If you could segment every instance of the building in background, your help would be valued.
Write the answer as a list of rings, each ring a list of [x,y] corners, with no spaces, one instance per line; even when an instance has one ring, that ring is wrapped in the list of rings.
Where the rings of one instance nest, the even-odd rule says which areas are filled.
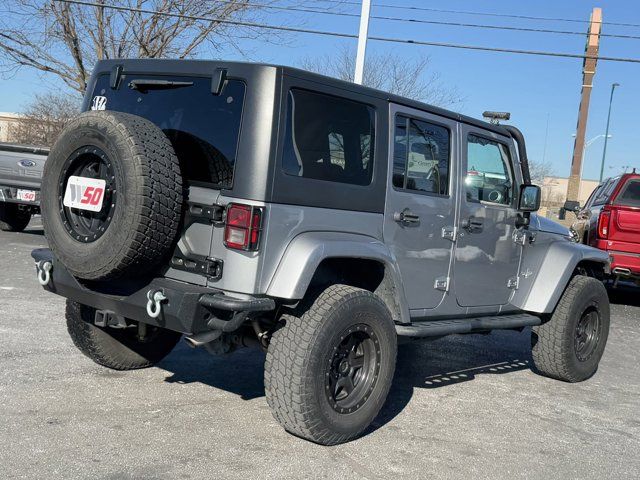
[[[568,183],[569,179],[565,177],[546,176],[540,186],[542,191],[540,215],[545,216],[552,219],[557,220],[559,211],[566,201]],[[598,186],[599,182],[595,180],[582,179],[580,184],[578,200],[581,206],[584,205],[594,189]]]
[[[14,137],[16,130],[18,126],[21,121],[21,115],[14,113],[0,112],[0,142],[6,142],[11,143],[16,141]]]

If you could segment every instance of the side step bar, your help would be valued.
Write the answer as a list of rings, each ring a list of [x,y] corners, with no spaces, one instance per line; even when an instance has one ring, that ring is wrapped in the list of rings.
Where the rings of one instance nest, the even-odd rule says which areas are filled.
[[[415,322],[408,325],[396,325],[396,331],[398,336],[421,338],[425,337],[440,336],[451,334],[469,333],[499,329],[512,329],[521,328],[527,326],[533,326],[541,324],[541,319],[537,316],[526,314],[514,314],[510,315],[506,315],[438,320]]]

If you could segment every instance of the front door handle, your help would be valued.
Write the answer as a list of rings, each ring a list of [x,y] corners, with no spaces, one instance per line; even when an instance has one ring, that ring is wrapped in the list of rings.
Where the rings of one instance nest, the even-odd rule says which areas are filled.
[[[472,216],[467,219],[463,219],[461,222],[461,227],[468,231],[470,233],[482,233],[483,229],[484,220],[481,218]]]
[[[394,213],[393,216],[394,221],[404,224],[412,224],[419,223],[419,216],[412,212],[407,207],[403,211]]]

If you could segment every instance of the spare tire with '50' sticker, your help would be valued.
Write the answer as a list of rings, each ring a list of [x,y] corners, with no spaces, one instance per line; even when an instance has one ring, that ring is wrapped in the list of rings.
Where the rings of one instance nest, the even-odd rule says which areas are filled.
[[[72,274],[78,278],[88,280],[112,279],[126,275],[137,276],[151,273],[153,269],[171,250],[177,237],[182,212],[183,190],[179,161],[169,140],[159,128],[146,119],[130,114],[107,111],[84,112],[69,122],[52,148],[44,168],[41,199],[41,206],[45,235],[56,258]]]

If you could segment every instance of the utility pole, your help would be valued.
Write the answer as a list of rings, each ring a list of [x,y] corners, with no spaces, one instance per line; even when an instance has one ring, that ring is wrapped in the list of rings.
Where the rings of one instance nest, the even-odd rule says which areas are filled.
[[[594,8],[591,15],[585,51],[585,55],[591,58],[585,58],[583,64],[583,81],[581,93],[581,97],[571,169],[567,190],[567,199],[564,206],[565,210],[573,211],[579,205],[579,193],[581,180],[580,175],[582,169],[583,157],[591,91],[596,70],[602,20],[602,12],[600,8]]]
[[[604,170],[608,139],[609,137],[609,130],[611,114],[612,103],[614,92],[616,87],[621,85],[618,83],[613,83],[611,88],[611,92],[608,113],[606,128],[602,159],[599,180],[602,183]]]
[[[354,82],[357,84],[362,84],[363,80],[365,58],[366,54],[366,49],[368,34],[371,0],[362,0],[362,5],[358,41],[356,61],[355,67]]]

